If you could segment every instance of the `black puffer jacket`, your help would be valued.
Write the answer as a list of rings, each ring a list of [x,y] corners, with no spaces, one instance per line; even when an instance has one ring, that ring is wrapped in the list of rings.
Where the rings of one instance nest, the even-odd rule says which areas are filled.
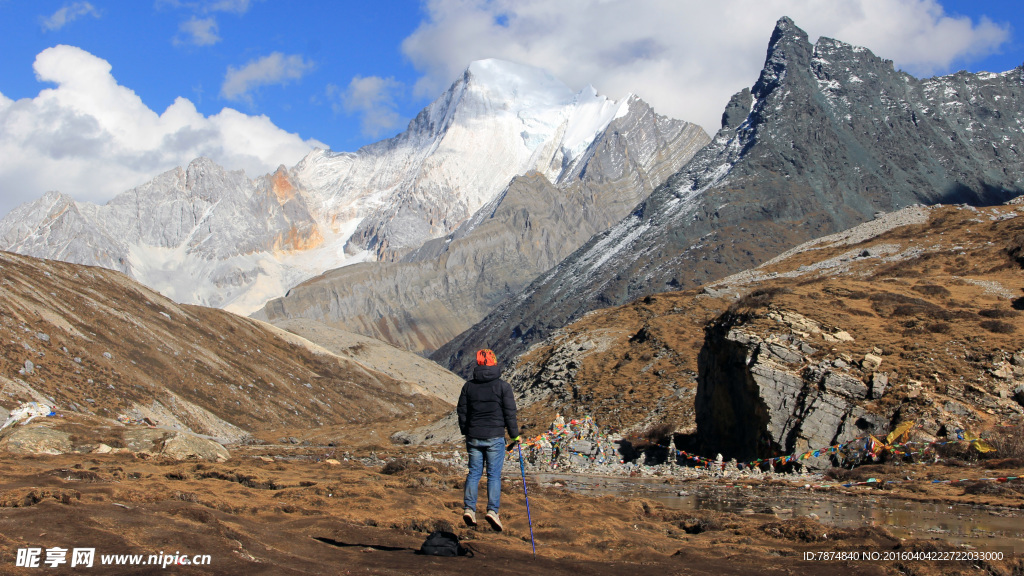
[[[474,371],[474,378],[466,382],[463,386],[457,406],[457,412],[461,433],[468,437],[481,439],[496,438],[504,435],[504,430],[508,431],[509,437],[514,438],[520,434],[517,422],[517,410],[511,386],[500,378],[501,372],[499,366],[477,366]]]

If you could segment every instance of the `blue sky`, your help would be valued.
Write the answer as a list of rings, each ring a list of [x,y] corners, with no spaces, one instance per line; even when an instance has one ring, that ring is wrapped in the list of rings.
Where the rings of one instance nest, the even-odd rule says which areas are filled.
[[[824,35],[865,46],[917,76],[972,70],[1004,71],[1024,63],[1024,13],[1018,1],[898,0],[725,0],[713,4],[694,0],[438,0],[381,2],[250,0],[0,0],[0,156],[0,216],[19,203],[56,188],[79,199],[99,202],[202,154],[254,177],[283,164],[291,166],[316,145],[347,152],[400,131],[420,109],[440,94],[473,59],[498,57],[547,68],[575,90],[590,84],[615,100],[634,92],[662,113],[698,122],[712,133],[730,94],[755,81],[776,18],[788,14],[813,37]]]

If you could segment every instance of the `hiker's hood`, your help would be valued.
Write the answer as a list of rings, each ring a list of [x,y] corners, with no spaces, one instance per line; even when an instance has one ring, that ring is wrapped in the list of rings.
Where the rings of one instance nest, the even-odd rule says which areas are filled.
[[[499,366],[487,366],[477,365],[474,370],[473,379],[478,382],[487,382],[499,379],[501,375],[501,371]]]

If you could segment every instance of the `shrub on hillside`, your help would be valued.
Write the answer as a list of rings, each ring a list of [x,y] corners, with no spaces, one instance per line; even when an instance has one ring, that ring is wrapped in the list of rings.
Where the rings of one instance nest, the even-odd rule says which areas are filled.
[[[991,332],[1001,334],[1008,334],[1016,332],[1016,326],[1012,324],[998,320],[987,320],[980,323],[981,327]]]
[[[786,287],[771,287],[755,290],[745,295],[740,298],[730,306],[729,311],[734,312],[743,308],[753,309],[765,307],[773,301],[775,297],[779,295],[792,293],[792,290]]]
[[[943,286],[930,284],[926,285],[913,286],[913,290],[925,295],[929,296],[947,298],[951,296],[951,292]]]
[[[1011,309],[985,309],[979,311],[978,314],[983,317],[996,319],[1003,318],[1016,317],[1020,315],[1019,311]]]
[[[1015,262],[1022,267],[1024,267],[1024,233],[1018,233],[1010,240],[1005,249],[1008,256]]]
[[[996,451],[988,453],[992,458],[1005,459],[1012,459],[1019,460],[1024,459],[1024,425],[1018,425],[1014,426],[999,426],[991,429],[982,434],[985,439]]]

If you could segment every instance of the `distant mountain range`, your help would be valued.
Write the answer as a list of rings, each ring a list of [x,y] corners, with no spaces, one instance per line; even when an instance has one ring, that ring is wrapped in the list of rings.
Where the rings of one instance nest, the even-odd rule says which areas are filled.
[[[428,354],[481,319],[505,298],[516,294],[534,278],[554,266],[597,233],[612,226],[710,140],[697,125],[660,116],[637,97],[629,97],[580,157],[553,179],[538,170],[516,177],[500,194],[448,236],[429,241],[396,262],[361,263],[334,270],[291,289],[286,296],[272,301],[254,316],[277,323],[292,318],[307,318],[381,339],[410,350]]]
[[[614,102],[587,88],[576,94],[544,70],[496,60],[475,61],[447,92],[422,111],[402,134],[352,153],[312,152],[297,165],[251,180],[202,158],[122,194],[102,206],[79,202],[55,192],[17,208],[0,222],[0,250],[120,270],[177,301],[212,306],[248,314],[301,281],[339,266],[364,261],[396,261],[428,240],[449,234],[505,189],[513,178],[533,170],[554,183],[591,166],[592,146],[615,121],[649,108],[633,96]],[[701,132],[698,128],[682,122],[663,120],[660,128]]]
[[[892,62],[876,57],[868,50],[823,37],[814,46],[791,19],[781,18],[770,40],[765,65],[755,85],[735,95],[723,114],[723,126],[710,144],[610,230],[603,232],[431,356],[457,373],[464,372],[476,347],[491,345],[504,359],[514,357],[590,310],[621,304],[644,295],[692,287],[756,265],[806,240],[843,230],[872,219],[877,211],[892,211],[912,204],[961,203],[984,205],[1000,203],[1024,191],[1024,66],[1001,74],[958,74],[921,80],[894,69]]]

